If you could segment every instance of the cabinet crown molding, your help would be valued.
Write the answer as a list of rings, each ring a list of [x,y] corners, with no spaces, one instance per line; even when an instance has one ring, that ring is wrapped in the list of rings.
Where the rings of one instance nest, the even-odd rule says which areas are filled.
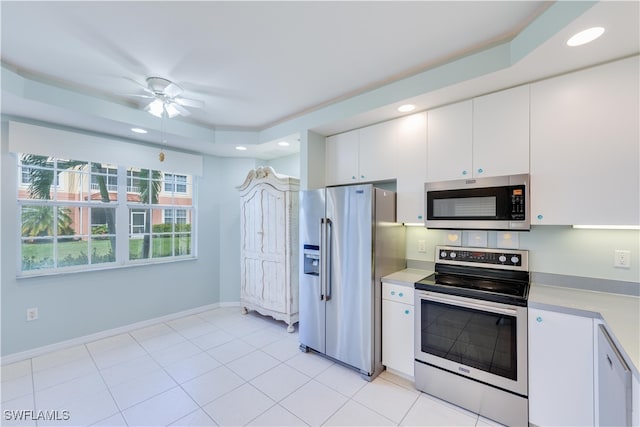
[[[250,171],[242,184],[235,188],[242,193],[260,183],[266,183],[281,191],[295,191],[299,190],[299,179],[294,177],[278,174],[271,166],[261,166]]]

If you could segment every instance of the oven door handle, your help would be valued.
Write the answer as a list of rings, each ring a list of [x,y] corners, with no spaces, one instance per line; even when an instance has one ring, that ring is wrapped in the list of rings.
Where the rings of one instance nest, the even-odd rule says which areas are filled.
[[[457,299],[453,299],[444,297],[435,296],[424,292],[419,292],[418,294],[420,298],[435,302],[439,302],[441,303],[479,310],[488,311],[511,316],[516,316],[518,312],[514,309],[505,308],[493,306],[493,305],[469,302],[465,301],[461,301]]]

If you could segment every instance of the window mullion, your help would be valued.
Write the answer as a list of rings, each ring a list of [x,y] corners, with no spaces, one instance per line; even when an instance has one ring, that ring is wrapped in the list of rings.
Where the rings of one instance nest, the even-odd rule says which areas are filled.
[[[128,226],[129,220],[128,216],[127,193],[128,184],[127,173],[127,168],[123,166],[118,166],[117,172],[118,180],[117,202],[116,213],[116,263],[123,264],[129,259],[129,241]]]

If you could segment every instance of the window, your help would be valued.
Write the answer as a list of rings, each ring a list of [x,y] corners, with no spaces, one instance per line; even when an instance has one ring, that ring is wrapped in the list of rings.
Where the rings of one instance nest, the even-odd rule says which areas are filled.
[[[164,223],[169,224],[187,224],[187,209],[164,209]]]
[[[164,191],[167,192],[183,193],[187,193],[187,176],[183,175],[165,174],[164,177]]]
[[[188,256],[193,253],[192,233],[193,205],[190,186],[190,177],[183,175],[163,174],[159,171],[129,168],[126,175],[131,178],[131,185],[136,186],[140,189],[138,197],[129,199],[128,204],[130,215],[129,254],[129,260],[133,262],[162,258]]]
[[[100,185],[103,183],[106,187],[107,191],[113,192],[117,192],[117,168],[112,166],[110,167],[98,167],[94,174],[92,174],[91,181],[91,190],[100,190]]]
[[[131,263],[150,262],[156,258],[168,259],[193,255],[192,230],[194,213],[190,176],[165,174],[160,171],[144,170],[100,163],[25,154],[20,154],[19,161],[18,201],[20,220],[20,245],[21,273],[34,274],[45,271],[80,270]],[[174,192],[161,192],[167,175],[171,178]],[[128,211],[129,223],[119,224],[117,218],[123,218]],[[178,198],[174,196],[177,190],[184,194]],[[118,243],[129,241],[128,245]]]

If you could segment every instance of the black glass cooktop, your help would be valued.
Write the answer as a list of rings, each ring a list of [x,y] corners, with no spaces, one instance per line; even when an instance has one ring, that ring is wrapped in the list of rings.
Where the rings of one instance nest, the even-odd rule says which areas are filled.
[[[515,305],[526,306],[529,290],[529,272],[495,270],[486,268],[464,267],[441,265],[436,265],[436,272],[415,283],[415,288],[418,289],[454,295],[469,297]]]

